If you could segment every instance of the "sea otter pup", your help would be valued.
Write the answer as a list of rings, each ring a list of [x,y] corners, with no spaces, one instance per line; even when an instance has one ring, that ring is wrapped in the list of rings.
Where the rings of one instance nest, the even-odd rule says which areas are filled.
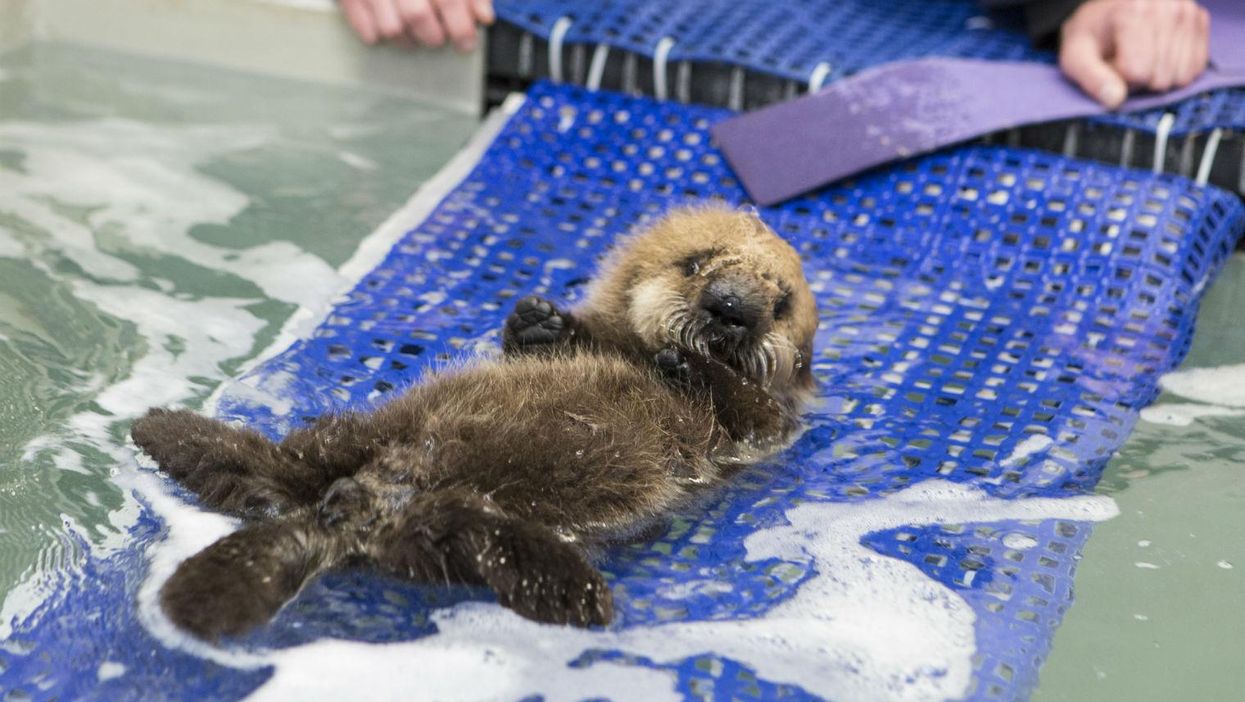
[[[798,426],[801,406],[814,385],[808,362],[818,316],[796,252],[753,214],[714,208],[678,211],[616,247],[580,306],[568,313],[537,297],[521,300],[504,326],[502,358],[435,373],[378,409],[325,416],[274,444],[256,432],[180,410],[153,409],[133,425],[132,438],[160,467],[210,506],[248,519],[244,527],[183,562],[161,589],[161,606],[174,623],[205,639],[238,634],[265,622],[312,577],[332,567],[363,564],[413,581],[486,584],[501,604],[533,620],[582,626],[605,624],[613,618],[611,592],[589,559],[594,545],[633,536],[729,476],[738,467],[788,443]]]

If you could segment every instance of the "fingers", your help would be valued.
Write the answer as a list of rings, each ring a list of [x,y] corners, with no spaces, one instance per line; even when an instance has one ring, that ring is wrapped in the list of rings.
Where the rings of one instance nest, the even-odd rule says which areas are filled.
[[[1147,88],[1154,77],[1159,48],[1156,42],[1157,29],[1149,9],[1151,2],[1134,0],[1120,5],[1109,19],[1111,39],[1114,49],[1113,65],[1131,88]]]
[[[1087,30],[1065,31],[1060,51],[1059,61],[1061,70],[1087,94],[1109,109],[1113,109],[1121,104],[1127,96],[1127,86],[1122,78],[1104,58],[1105,48],[1093,32]]]
[[[368,0],[341,0],[341,6],[348,22],[359,38],[366,44],[374,44],[378,38],[378,33],[369,6]]]
[[[1090,0],[1080,6],[1063,25],[1059,66],[1070,79],[1105,106],[1113,109],[1123,102],[1130,88],[1162,92],[1189,84],[1207,67],[1209,46],[1209,14],[1193,0]]]
[[[1192,82],[1206,69],[1209,57],[1209,38],[1210,16],[1206,9],[1195,4],[1190,12],[1190,27],[1188,35],[1189,43],[1184,65],[1177,75],[1177,86],[1183,86]]]
[[[444,30],[459,51],[466,52],[475,49],[477,38],[476,21],[473,8],[468,5],[469,0],[436,0],[436,8]]]
[[[393,40],[401,37],[404,33],[403,23],[394,0],[371,0],[371,10],[376,22],[376,27],[381,38],[388,40]]]
[[[408,34],[418,42],[427,46],[438,47],[444,44],[446,36],[441,24],[439,16],[429,0],[397,0],[399,13],[406,27]]]
[[[1209,48],[1209,16],[1203,8],[1190,0],[1169,0],[1161,2],[1141,0],[1120,1],[1112,14],[1112,36],[1116,48],[1113,64],[1131,87],[1161,92],[1186,85],[1205,69]]]
[[[462,52],[472,51],[478,44],[478,24],[490,25],[496,20],[491,0],[339,0],[348,22],[360,39],[369,45],[383,39],[401,45],[409,44],[411,40],[427,46],[440,47],[449,39]]]
[[[1171,71],[1171,87],[1176,88],[1185,86],[1195,78],[1200,71],[1195,68],[1194,57],[1197,39],[1197,12],[1200,8],[1194,5],[1182,3],[1183,8],[1177,17],[1178,35],[1173,45],[1174,49]]]
[[[492,0],[472,0],[472,9],[476,20],[479,24],[486,25],[491,25],[495,20],[495,14],[493,9]]]

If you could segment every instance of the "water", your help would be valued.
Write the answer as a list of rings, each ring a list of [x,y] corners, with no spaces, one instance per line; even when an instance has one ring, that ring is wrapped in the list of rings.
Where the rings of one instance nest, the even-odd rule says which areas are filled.
[[[1044,668],[1035,702],[1184,699],[1199,700],[1238,700],[1245,689],[1245,634],[1245,474],[1245,416],[1229,414],[1196,418],[1186,426],[1140,421],[1099,484],[1099,492],[1113,496],[1122,515],[1096,526],[1077,571],[1074,605],[1055,636],[1052,652]],[[1245,326],[1241,322],[1245,301],[1245,255],[1236,254],[1203,302],[1193,346],[1180,370],[1229,366],[1245,363]],[[1193,400],[1164,392],[1156,406]],[[1245,383],[1245,367],[1238,366],[1222,378]],[[1218,396],[1235,402],[1229,382],[1221,382]]]
[[[138,508],[113,478],[133,469],[133,456],[124,439],[130,419],[150,405],[197,405],[275,339],[283,324],[298,308],[322,304],[343,285],[336,271],[370,232],[456,151],[475,127],[473,120],[431,106],[373,92],[280,80],[51,44],[0,57],[0,595],[5,597],[0,627],[38,601],[42,577],[72,567],[83,548],[106,552],[120,545]]]

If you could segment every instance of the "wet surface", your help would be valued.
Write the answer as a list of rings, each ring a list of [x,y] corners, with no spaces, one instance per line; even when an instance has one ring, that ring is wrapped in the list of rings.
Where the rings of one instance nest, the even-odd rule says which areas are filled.
[[[272,79],[57,45],[38,46],[0,59],[0,587],[6,619],[39,600],[39,581],[80,561],[84,548],[103,555],[122,544],[139,511],[131,495],[112,480],[134,463],[123,438],[130,419],[151,404],[199,405],[215,387],[273,341],[282,325],[301,306],[322,303],[343,284],[335,271],[372,231],[455,152],[475,127],[474,120],[423,104],[365,91]]]
[[[1066,700],[1235,699],[1245,687],[1245,673],[1239,664],[1245,654],[1245,508],[1245,416],[1230,413],[1196,417],[1188,424],[1147,422],[1147,412],[1109,466],[1097,490],[1116,499],[1121,516],[1096,526],[1076,576],[1076,601],[1057,634],[1034,700],[1038,702]],[[1236,409],[1204,401],[1216,396],[1235,402],[1231,389],[1245,380],[1245,331],[1241,310],[1245,307],[1245,255],[1235,255],[1203,301],[1193,345],[1180,370],[1228,367],[1201,397],[1201,402],[1166,391],[1151,409],[1187,403],[1206,409]]]

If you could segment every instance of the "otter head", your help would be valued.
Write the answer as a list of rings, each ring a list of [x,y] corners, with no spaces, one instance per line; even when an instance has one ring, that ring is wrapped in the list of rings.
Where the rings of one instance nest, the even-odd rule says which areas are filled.
[[[813,337],[817,326],[817,310],[797,253],[753,213],[716,208],[674,211],[649,229],[625,241],[613,255],[591,298],[600,298],[609,308],[626,313],[619,323],[628,325],[644,346],[653,351],[672,345],[721,361],[767,388],[775,396],[795,403],[813,388],[810,367]]]

